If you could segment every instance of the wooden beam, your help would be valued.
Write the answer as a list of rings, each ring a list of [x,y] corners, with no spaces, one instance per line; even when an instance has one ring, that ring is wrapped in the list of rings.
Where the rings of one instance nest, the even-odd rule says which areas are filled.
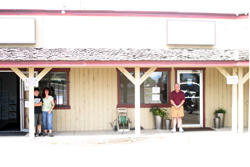
[[[216,67],[225,77],[230,76],[231,76],[224,68],[220,67]]]
[[[11,69],[14,73],[15,71],[15,74],[19,76],[24,82],[27,77],[16,67],[11,67]]]
[[[34,132],[35,134],[34,125],[34,86],[29,86],[29,136],[31,140],[34,140]],[[29,67],[29,78],[34,78],[34,69],[33,67]]]
[[[45,67],[42,72],[39,73],[36,78],[38,78],[38,82],[39,81],[53,68],[51,67]]]
[[[140,123],[140,69],[139,67],[135,67],[135,135],[138,136],[141,134]]]
[[[151,67],[140,79],[140,86],[154,71],[158,68],[156,67]]]
[[[249,71],[242,79],[242,83],[244,84],[249,78]]]
[[[232,87],[232,131],[233,133],[237,133],[238,112],[237,107],[237,84],[233,84]],[[232,76],[238,76],[237,73],[237,67],[233,67],[233,72]]]
[[[244,133],[244,119],[243,104],[243,85],[242,81],[243,75],[243,68],[241,67],[239,67],[238,72],[239,81],[238,86],[238,117],[239,115],[238,119],[238,123],[239,133]]]
[[[123,67],[116,67],[131,81],[135,86],[135,78]]]

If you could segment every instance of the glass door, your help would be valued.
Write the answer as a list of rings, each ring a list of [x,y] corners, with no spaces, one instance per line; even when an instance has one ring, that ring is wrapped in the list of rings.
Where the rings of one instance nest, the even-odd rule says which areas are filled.
[[[28,110],[26,110],[25,105],[26,98],[25,98],[26,96],[24,88],[25,88],[24,83],[24,81],[20,79],[20,131],[28,132],[29,126],[28,121],[29,123],[28,119],[29,121],[28,117],[29,119],[28,114]]]
[[[184,92],[185,94],[184,112],[185,116],[183,118],[183,127],[203,127],[203,71],[197,70],[178,70],[177,73],[177,81],[180,85],[180,90]]]

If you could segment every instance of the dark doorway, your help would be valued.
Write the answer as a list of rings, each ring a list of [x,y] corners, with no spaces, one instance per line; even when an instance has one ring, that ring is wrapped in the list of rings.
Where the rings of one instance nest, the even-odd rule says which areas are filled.
[[[20,124],[19,95],[19,78],[15,73],[11,72],[0,72],[0,121],[0,131],[20,131]]]

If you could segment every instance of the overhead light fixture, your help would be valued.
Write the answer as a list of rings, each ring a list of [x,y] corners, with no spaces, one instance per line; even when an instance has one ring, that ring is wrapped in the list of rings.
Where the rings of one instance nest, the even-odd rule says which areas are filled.
[[[65,14],[65,10],[66,6],[64,4],[63,9],[61,12],[63,14]]]

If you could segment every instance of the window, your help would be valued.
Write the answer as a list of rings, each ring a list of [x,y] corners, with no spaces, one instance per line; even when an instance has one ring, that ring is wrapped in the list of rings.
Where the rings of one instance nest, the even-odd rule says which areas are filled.
[[[54,97],[55,101],[55,109],[68,109],[70,108],[69,101],[69,69],[53,69],[45,75],[39,82],[39,88],[41,93],[45,87],[49,87],[53,97]]]
[[[140,97],[141,107],[150,107],[155,103],[159,105],[157,106],[164,107],[169,107],[170,105],[169,99],[170,89],[170,81],[171,69],[167,68],[161,68],[154,71],[140,86]],[[130,108],[134,107],[134,90],[135,92],[134,84],[122,73],[118,70],[118,107],[130,107]],[[148,69],[141,69],[140,77],[141,75],[141,77],[146,73]],[[133,77],[134,75],[134,69],[127,69],[130,73]]]

